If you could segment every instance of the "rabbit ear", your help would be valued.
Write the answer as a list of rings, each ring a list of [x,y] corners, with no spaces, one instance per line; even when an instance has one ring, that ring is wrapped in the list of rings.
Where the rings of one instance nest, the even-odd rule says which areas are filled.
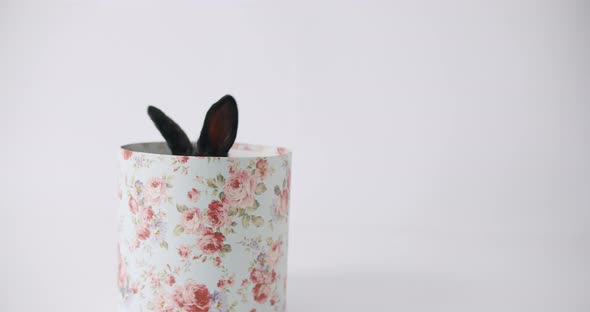
[[[193,148],[189,138],[185,133],[176,123],[157,108],[149,105],[148,110],[148,114],[166,141],[173,155],[192,155]]]
[[[212,105],[207,113],[197,146],[196,156],[210,156],[225,157],[236,139],[238,123],[238,111],[237,104],[234,98],[229,95],[224,95],[219,101]]]

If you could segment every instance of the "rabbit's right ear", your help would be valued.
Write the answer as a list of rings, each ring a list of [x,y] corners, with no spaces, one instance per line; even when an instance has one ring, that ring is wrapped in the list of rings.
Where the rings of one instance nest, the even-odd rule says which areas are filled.
[[[173,155],[179,155],[188,156],[193,154],[193,147],[188,137],[185,133],[176,123],[157,108],[149,105],[148,110],[148,114],[166,141]]]
[[[226,157],[235,140],[237,135],[238,119],[238,110],[236,100],[230,95],[224,95],[219,101],[212,105],[207,113],[199,139],[197,143],[196,156],[207,156]]]

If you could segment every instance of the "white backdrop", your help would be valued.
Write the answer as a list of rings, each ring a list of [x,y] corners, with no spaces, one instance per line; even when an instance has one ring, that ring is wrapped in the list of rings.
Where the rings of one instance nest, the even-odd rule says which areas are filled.
[[[238,141],[288,146],[294,150],[290,251],[289,311],[590,311],[590,67],[589,4],[583,1],[299,1],[290,4],[273,1],[33,1],[0,0],[0,138],[2,142],[0,191],[0,311],[114,311],[115,270],[116,152],[120,144],[161,139],[145,112],[147,105],[160,106],[196,138],[207,107],[225,93],[234,94],[241,108]]]

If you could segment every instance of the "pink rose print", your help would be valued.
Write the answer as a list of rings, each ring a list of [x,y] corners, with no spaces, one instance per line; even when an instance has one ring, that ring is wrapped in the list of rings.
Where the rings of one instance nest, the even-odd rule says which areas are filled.
[[[131,196],[128,203],[130,211],[134,214],[136,214],[138,212],[138,208],[139,204],[137,200],[132,196]]]
[[[136,235],[139,240],[145,240],[151,236],[150,228],[150,223],[154,216],[154,213],[151,206],[139,206],[131,208],[132,204],[130,201],[130,209],[136,209],[139,215],[139,219],[136,225]]]
[[[223,289],[227,287],[229,287],[233,286],[234,282],[234,280],[232,276],[231,278],[226,280],[224,279],[222,279],[218,280],[217,285],[218,288]]]
[[[266,284],[257,284],[254,288],[253,290],[254,294],[254,300],[257,302],[261,303],[265,303],[268,299],[270,295],[272,289],[271,289],[270,285]]]
[[[149,201],[154,204],[158,204],[166,198],[167,192],[167,183],[165,179],[161,177],[152,177],[148,182],[147,188],[147,192],[146,196]]]
[[[133,294],[137,294],[138,290],[138,286],[136,281],[135,283],[132,284],[130,288],[130,289]]]
[[[228,207],[219,201],[215,200],[209,204],[207,214],[208,220],[211,226],[216,227],[222,227],[227,225],[231,223],[231,221],[228,215]]]
[[[189,209],[183,213],[182,224],[183,229],[184,227],[184,232],[188,234],[196,234],[200,232],[202,228],[203,216],[201,211],[197,208],[192,208],[194,209]]]
[[[266,278],[264,272],[258,269],[253,269],[250,276],[250,279],[253,283],[258,284],[265,283]]]
[[[181,308],[183,308],[185,304],[184,303],[185,299],[184,298],[184,293],[185,287],[181,285],[177,285],[177,286],[173,294],[172,295],[172,299],[177,306]]]
[[[281,241],[279,240],[274,242],[273,242],[270,248],[270,250],[267,256],[267,261],[270,266],[274,267],[279,261],[281,256],[282,256],[281,251]]]
[[[286,294],[287,288],[287,276],[285,276],[284,281],[284,286],[283,284],[284,291]]]
[[[225,238],[223,234],[218,232],[214,232],[211,228],[206,228],[201,234],[202,236],[198,239],[197,243],[201,249],[205,254],[214,254],[218,252],[222,249]]]
[[[264,303],[270,300],[270,305],[275,305],[278,301],[276,290],[277,275],[276,266],[282,256],[281,248],[282,244],[282,240],[278,240],[271,243],[268,253],[261,252],[256,259],[256,265],[250,269],[250,280],[254,286],[252,290],[254,300],[260,303]]]
[[[279,196],[279,200],[277,204],[274,208],[275,212],[275,214],[282,217],[287,217],[288,215],[289,201],[289,189],[287,188],[281,192]]]
[[[163,291],[158,291],[155,298],[153,303],[155,312],[174,312],[175,308],[176,308],[173,301],[171,300],[170,295],[166,293]]]
[[[149,223],[153,218],[154,217],[154,213],[151,206],[140,206],[139,209],[140,215],[142,219],[145,223]]]
[[[202,284],[198,284],[192,280],[188,280],[184,286],[185,287],[178,287],[173,295],[173,299],[179,307],[184,308],[184,311],[189,312],[208,312],[210,308],[211,304],[210,299],[210,293],[206,286]]]
[[[141,223],[143,224],[138,224],[136,227],[136,232],[138,239],[143,240],[145,240],[150,237],[150,231],[148,226],[149,225]]]
[[[196,202],[198,201],[200,196],[200,192],[197,189],[193,188],[192,190],[188,192],[188,197],[192,202]]]
[[[188,156],[179,156],[175,158],[177,159],[177,161],[184,164],[188,162],[189,158]]]
[[[126,160],[130,159],[133,153],[132,151],[128,150],[123,150],[122,153],[123,159]]]
[[[121,256],[120,252],[119,251],[118,258],[118,287],[121,289],[125,288],[127,283],[127,275],[128,277],[127,267],[124,261]]]
[[[186,258],[187,258],[190,253],[190,248],[188,246],[184,245],[178,248],[178,252],[181,257]]]
[[[276,271],[273,269],[268,276],[266,282],[270,284],[271,284],[275,283],[276,279]]]
[[[280,147],[278,149],[277,147],[277,152],[279,155],[283,155],[288,153],[288,150],[286,148]]]
[[[268,161],[265,159],[261,159],[257,161],[256,166],[257,173],[262,180],[266,178],[268,171]]]
[[[245,170],[241,170],[233,173],[230,178],[227,182],[224,188],[224,193],[231,207],[252,207],[255,201],[254,196],[256,188],[256,179],[252,176]]]

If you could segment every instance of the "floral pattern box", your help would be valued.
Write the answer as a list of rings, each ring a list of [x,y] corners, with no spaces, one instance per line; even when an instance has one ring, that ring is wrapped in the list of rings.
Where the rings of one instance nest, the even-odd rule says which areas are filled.
[[[120,154],[119,223],[118,287],[120,295],[119,311],[192,312],[241,312],[286,311],[288,225],[291,167],[291,153],[285,149],[235,143],[228,157],[194,157],[170,155],[165,143],[141,143],[123,146]]]

